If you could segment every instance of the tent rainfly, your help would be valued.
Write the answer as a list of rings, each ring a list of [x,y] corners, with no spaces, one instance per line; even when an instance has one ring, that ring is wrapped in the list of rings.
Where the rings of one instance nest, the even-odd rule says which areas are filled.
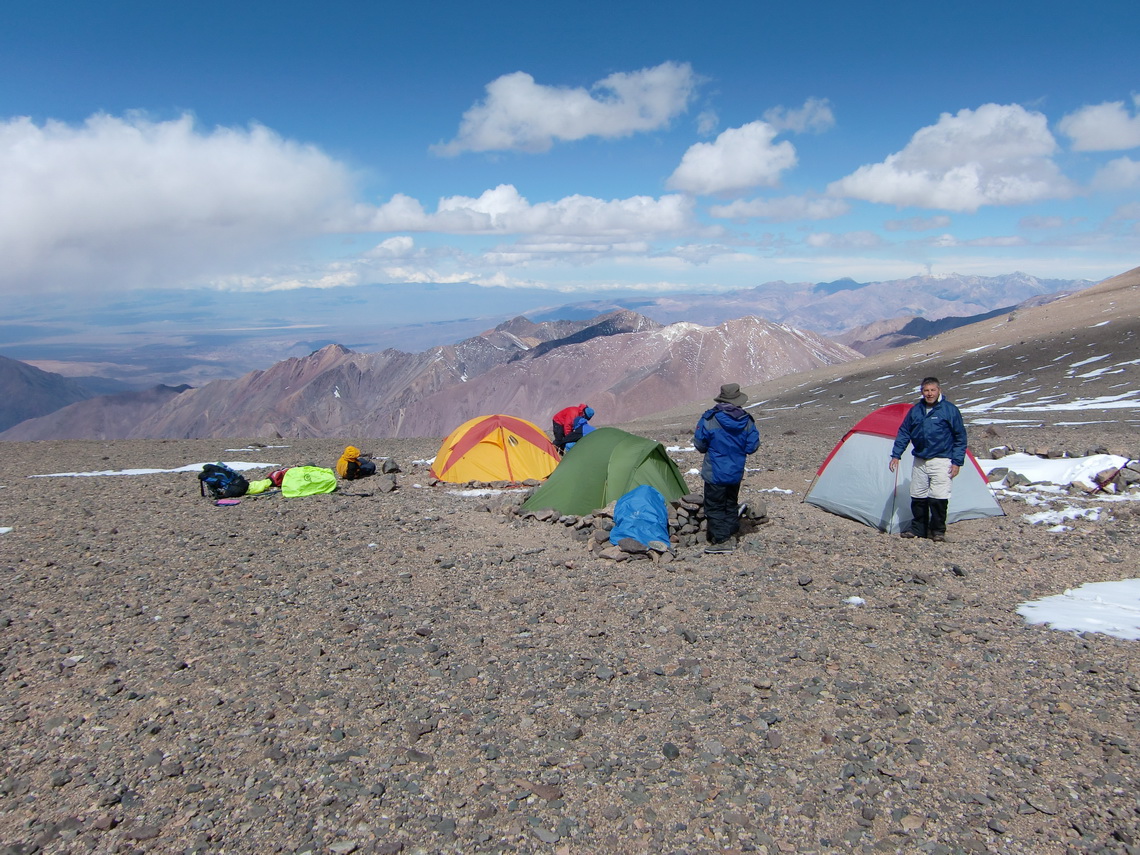
[[[544,432],[531,422],[510,415],[496,414],[474,418],[457,427],[443,442],[429,473],[438,480],[455,483],[478,481],[494,482],[498,481],[519,482],[530,479],[543,480],[553,472],[559,463],[558,453]]]
[[[898,533],[911,524],[910,497],[910,475],[913,457],[909,447],[904,453],[896,473],[891,473],[888,464],[894,440],[911,403],[897,403],[880,408],[860,420],[843,437],[823,462],[803,501],[839,515],[859,521],[889,533]],[[966,459],[953,483],[947,518],[949,523],[1004,514],[994,497],[974,456],[967,450]]]
[[[603,507],[638,486],[647,485],[654,487],[668,501],[676,500],[690,491],[676,465],[660,443],[610,427],[601,427],[586,435],[569,450],[547,482],[538,488],[522,506],[524,510],[554,509],[564,514],[584,515]]]

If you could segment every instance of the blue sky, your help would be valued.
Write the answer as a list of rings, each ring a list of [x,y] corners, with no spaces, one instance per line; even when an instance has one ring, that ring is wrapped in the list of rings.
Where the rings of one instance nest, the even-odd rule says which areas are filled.
[[[917,4],[621,3],[161,3],[46,1],[7,4],[0,19],[0,294],[185,287],[258,290],[411,282],[464,282],[585,292],[731,289],[772,281],[887,280],[923,272],[997,274],[1019,270],[1044,278],[1105,278],[1140,264],[1140,8],[1134,2]]]

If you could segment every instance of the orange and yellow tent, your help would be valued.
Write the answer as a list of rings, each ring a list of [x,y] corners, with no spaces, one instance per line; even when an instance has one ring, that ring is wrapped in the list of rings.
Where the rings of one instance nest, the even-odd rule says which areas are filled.
[[[471,481],[501,481],[520,482],[527,479],[541,480],[548,477],[560,461],[557,451],[544,432],[531,422],[513,416],[498,414],[474,418],[458,427],[444,440],[431,468],[431,475],[441,481],[464,483]]]

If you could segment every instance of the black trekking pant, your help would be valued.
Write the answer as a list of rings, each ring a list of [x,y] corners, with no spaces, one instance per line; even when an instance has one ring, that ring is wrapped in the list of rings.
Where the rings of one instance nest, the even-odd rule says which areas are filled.
[[[739,509],[738,505],[740,482],[728,484],[715,484],[705,481],[704,486],[704,507],[707,524],[707,540],[713,544],[723,543],[736,535],[739,529]]]
[[[930,505],[933,500],[926,498],[911,498],[911,508],[913,519],[911,526],[911,532],[917,537],[923,538],[927,537],[930,524]]]
[[[948,504],[949,500],[945,499],[928,499],[929,507],[929,515],[928,532],[929,536],[940,535],[945,535],[947,522]]]

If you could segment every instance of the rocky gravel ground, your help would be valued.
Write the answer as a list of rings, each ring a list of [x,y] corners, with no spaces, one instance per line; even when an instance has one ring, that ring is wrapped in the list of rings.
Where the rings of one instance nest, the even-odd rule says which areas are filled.
[[[0,853],[702,853],[709,852],[1140,853],[1140,646],[1101,634],[1074,635],[1022,623],[1016,605],[1084,583],[1136,577],[1140,502],[1119,502],[1062,534],[1026,523],[1020,503],[1005,499],[1008,517],[955,524],[940,547],[887,536],[800,502],[816,465],[838,437],[834,424],[791,422],[778,414],[763,422],[764,443],[745,481],[744,497],[766,501],[769,520],[731,556],[682,547],[672,561],[608,561],[591,555],[580,532],[510,514],[518,493],[473,494],[425,484],[435,440],[354,441],[401,464],[397,491],[383,494],[358,481],[337,494],[287,500],[273,493],[221,508],[200,497],[194,473],[42,478],[28,474],[178,466],[221,459],[332,465],[344,440],[295,440],[284,448],[234,452],[213,441],[6,443],[0,468],[0,604]],[[685,432],[664,423],[642,432],[686,447]],[[677,451],[682,473],[699,464],[695,452]]]

